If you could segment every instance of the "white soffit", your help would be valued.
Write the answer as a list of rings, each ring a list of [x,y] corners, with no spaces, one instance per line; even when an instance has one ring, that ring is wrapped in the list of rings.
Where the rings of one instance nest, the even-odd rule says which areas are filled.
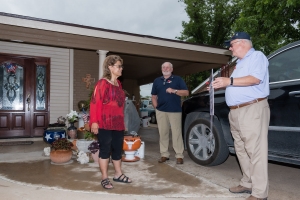
[[[204,46],[188,44],[176,42],[161,40],[153,38],[147,38],[147,36],[136,36],[119,33],[97,30],[66,25],[50,23],[51,22],[44,22],[18,18],[15,17],[3,16],[0,15],[0,23],[4,24],[37,29],[51,31],[72,34],[102,38],[131,42],[145,44],[160,46],[181,49],[197,51],[225,55],[230,55],[229,51],[225,49]]]

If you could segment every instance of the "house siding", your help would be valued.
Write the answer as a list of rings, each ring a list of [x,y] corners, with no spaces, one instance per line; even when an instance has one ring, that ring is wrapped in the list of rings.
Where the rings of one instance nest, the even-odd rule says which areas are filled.
[[[18,43],[6,42],[0,41],[0,53],[22,55],[40,57],[45,57],[50,58],[50,100],[49,104],[50,118],[49,123],[56,123],[59,116],[65,116],[69,111],[70,106],[70,102],[73,97],[70,98],[70,49],[33,45]]]

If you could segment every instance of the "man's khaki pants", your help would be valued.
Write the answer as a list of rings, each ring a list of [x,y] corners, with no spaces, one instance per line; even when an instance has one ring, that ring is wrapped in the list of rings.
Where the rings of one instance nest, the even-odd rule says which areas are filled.
[[[169,142],[169,133],[170,127],[171,125],[172,137],[173,147],[176,154],[175,155],[176,158],[184,158],[183,153],[184,149],[182,136],[181,117],[182,116],[181,112],[163,112],[156,109],[156,114],[158,126],[160,137],[160,149],[161,157],[165,157],[169,158],[170,154],[168,150]]]
[[[239,184],[248,188],[252,188],[252,196],[259,198],[266,198],[268,195],[269,184],[268,177],[268,129],[270,118],[270,111],[269,106],[267,100],[262,100],[262,101],[240,108],[235,109],[231,109],[229,114],[229,118],[232,135],[234,139],[234,143],[235,149],[241,168],[243,176]]]

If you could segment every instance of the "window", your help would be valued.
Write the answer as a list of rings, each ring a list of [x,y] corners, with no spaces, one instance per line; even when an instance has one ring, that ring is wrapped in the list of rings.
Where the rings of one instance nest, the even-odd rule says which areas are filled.
[[[300,46],[296,47],[288,50],[281,53],[280,53],[269,60],[269,70],[270,82],[286,81],[289,80],[300,79]]]
[[[24,68],[18,64],[14,62],[8,61],[4,61],[6,62],[1,63],[0,68],[0,110],[23,110],[23,100],[24,74]]]

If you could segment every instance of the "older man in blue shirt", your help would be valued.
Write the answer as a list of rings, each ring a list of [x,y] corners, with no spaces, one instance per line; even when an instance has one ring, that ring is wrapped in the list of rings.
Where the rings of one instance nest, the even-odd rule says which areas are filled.
[[[170,153],[168,148],[169,146],[169,130],[171,125],[173,147],[175,152],[176,162],[178,164],[183,164],[183,154],[184,148],[182,136],[182,132],[181,121],[182,117],[181,112],[181,96],[188,96],[189,92],[184,80],[180,77],[172,74],[173,70],[173,65],[169,62],[163,63],[161,68],[163,76],[156,78],[153,83],[152,92],[151,90],[152,98],[152,104],[156,110],[156,114],[160,139],[160,151],[161,157],[158,161],[159,163],[163,163],[169,160]]]
[[[237,64],[230,78],[224,77],[217,78],[212,82],[215,89],[226,87],[226,91],[225,95],[227,104],[230,108],[229,119],[231,132],[234,139],[235,150],[240,164],[243,176],[238,186],[228,189],[233,193],[252,193],[246,200],[267,199],[269,186],[268,179],[268,129],[270,118],[270,111],[267,99],[269,92],[269,84],[268,61],[265,55],[261,52],[256,50],[252,47],[252,43],[248,34],[244,32],[238,32],[230,39],[224,43],[231,48],[228,49],[232,51],[232,55],[238,58]]]

